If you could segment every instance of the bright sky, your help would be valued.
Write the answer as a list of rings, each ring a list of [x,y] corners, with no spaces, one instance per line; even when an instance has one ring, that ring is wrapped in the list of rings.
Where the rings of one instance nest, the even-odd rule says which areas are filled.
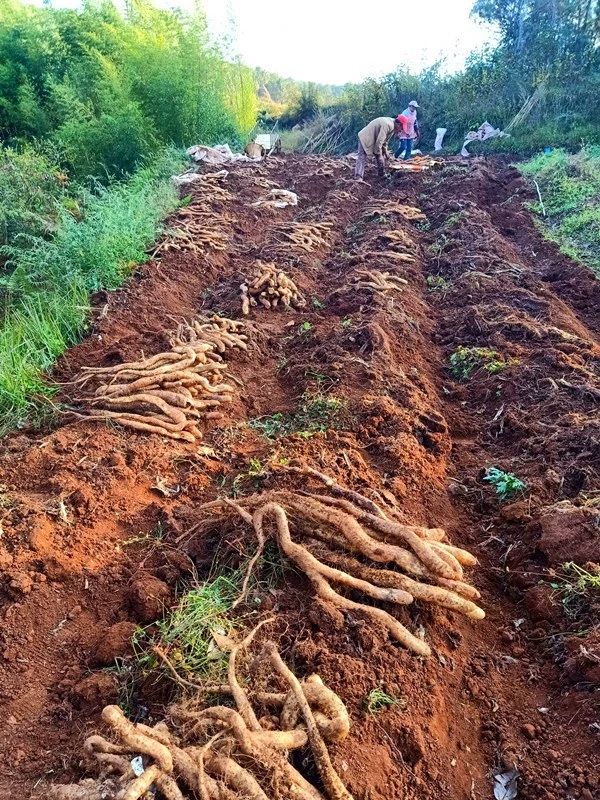
[[[272,0],[203,0],[212,34],[218,39],[227,38],[231,43],[231,51],[249,66],[259,66],[283,76],[302,80],[336,84],[360,81],[367,77],[379,77],[402,65],[418,70],[445,56],[447,71],[460,70],[468,53],[495,39],[494,30],[469,18],[474,0],[421,0],[417,3],[398,0],[375,0],[371,8],[369,0]],[[178,6],[185,10],[192,10],[196,0],[156,0],[157,4],[169,7]],[[53,0],[53,6],[79,6],[79,0]],[[42,0],[28,0],[40,5]]]

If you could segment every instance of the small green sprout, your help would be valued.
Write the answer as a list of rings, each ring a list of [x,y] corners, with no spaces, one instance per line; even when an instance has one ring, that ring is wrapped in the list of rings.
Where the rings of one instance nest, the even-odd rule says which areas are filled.
[[[364,707],[369,714],[374,714],[378,713],[384,709],[393,706],[397,706],[403,709],[406,708],[407,703],[406,698],[402,697],[398,698],[385,692],[378,687],[371,690],[364,700]]]
[[[486,470],[484,480],[494,486],[497,494],[501,500],[505,500],[517,494],[525,491],[527,487],[526,483],[512,473],[505,472],[495,467],[491,467]]]

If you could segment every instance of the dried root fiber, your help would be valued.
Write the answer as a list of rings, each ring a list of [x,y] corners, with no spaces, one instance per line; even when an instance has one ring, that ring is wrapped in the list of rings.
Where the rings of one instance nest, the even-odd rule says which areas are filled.
[[[251,307],[261,305],[268,309],[275,308],[280,304],[285,307],[302,308],[306,303],[305,299],[294,282],[283,271],[279,270],[276,264],[268,262],[256,261],[255,272],[253,276],[240,285],[242,309],[243,314],[248,315]]]
[[[85,387],[96,384],[94,392],[82,400],[88,418],[112,421],[125,427],[193,443],[203,437],[198,425],[200,421],[221,417],[220,407],[231,400],[234,387],[225,381],[227,366],[222,355],[230,347],[247,348],[246,337],[238,332],[239,323],[229,320],[217,319],[213,320],[199,320],[181,325],[172,338],[172,349],[146,359],[103,368],[83,368],[81,376],[74,382]]]
[[[463,567],[476,565],[472,554],[448,544],[443,530],[403,524],[363,495],[341,487],[332,479],[314,471],[307,474],[324,479],[331,492],[327,494],[276,490],[243,498],[235,503],[229,500],[215,501],[201,508],[205,511],[216,510],[222,515],[214,518],[214,526],[222,525],[222,516],[235,512],[253,528],[259,544],[258,551],[249,566],[249,572],[270,535],[275,539],[281,551],[310,581],[318,597],[344,610],[360,611],[383,624],[393,638],[417,655],[428,655],[431,649],[424,641],[413,634],[386,610],[350,599],[342,592],[351,590],[377,601],[402,606],[417,600],[448,608],[477,621],[486,615],[476,604],[479,592],[463,580]],[[316,550],[311,545],[315,540],[320,543]]]
[[[259,668],[252,671],[276,684],[276,691],[250,692],[237,679],[237,663],[261,626],[271,620],[264,620],[239,644],[228,639],[217,643],[229,651],[228,683],[214,687],[192,686],[194,695],[170,709],[171,725],[162,722],[154,726],[131,723],[117,706],[106,706],[101,716],[109,731],[109,738],[93,734],[84,743],[85,762],[100,776],[96,779],[86,778],[77,784],[52,786],[45,796],[53,800],[140,800],[149,791],[162,800],[182,800],[193,797],[202,800],[321,800],[353,800],[331,763],[328,744],[341,741],[348,735],[350,724],[348,713],[340,698],[314,674],[300,681],[284,662],[273,642],[266,642],[256,658]],[[325,792],[325,796],[292,765],[287,754],[295,750],[309,751]],[[205,704],[207,694],[232,696],[235,706]],[[144,770],[136,775],[132,768],[132,758],[141,757]],[[253,703],[265,712],[260,717]]]

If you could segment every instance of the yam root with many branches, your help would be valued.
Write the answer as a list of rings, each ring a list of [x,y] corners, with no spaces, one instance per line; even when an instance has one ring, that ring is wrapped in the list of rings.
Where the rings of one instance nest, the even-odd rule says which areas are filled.
[[[416,207],[398,203],[392,200],[378,200],[365,208],[364,212],[364,216],[383,216],[391,214],[395,214],[407,220],[425,220],[426,216],[421,210]]]
[[[332,494],[275,490],[233,501],[217,500],[200,507],[207,513],[214,509],[222,515],[213,519],[214,525],[220,525],[224,514],[235,512],[253,528],[258,541],[258,550],[249,565],[243,591],[248,583],[249,573],[265,545],[268,535],[273,537],[282,553],[309,579],[318,597],[344,610],[360,611],[383,624],[393,638],[418,655],[430,655],[430,648],[423,640],[413,634],[386,610],[351,599],[341,592],[351,590],[377,601],[405,607],[416,600],[448,608],[475,620],[484,618],[484,612],[475,602],[479,597],[477,590],[464,581],[463,566],[475,566],[476,559],[469,553],[448,543],[443,530],[403,524],[371,500],[358,493],[343,489],[332,479],[314,471],[309,474],[326,481]],[[313,549],[307,539],[321,543]],[[359,559],[367,559],[371,564],[363,565]]]
[[[183,800],[192,796],[206,800],[324,800],[324,795],[289,762],[288,752],[299,750],[309,751],[328,800],[353,800],[333,766],[327,744],[340,742],[348,735],[350,724],[348,713],[340,698],[314,674],[300,681],[284,662],[273,642],[266,641],[257,657],[261,674],[277,684],[277,691],[250,693],[237,678],[238,661],[267,619],[258,624],[241,642],[219,641],[219,647],[229,649],[228,683],[217,687],[188,684],[194,691],[190,697],[170,709],[170,717],[176,724],[169,727],[163,721],[154,726],[131,723],[116,705],[105,706],[102,717],[111,738],[91,735],[84,744],[85,761],[101,774],[96,779],[86,778],[76,785],[52,785],[45,796],[55,800],[99,800],[110,797],[120,800],[140,800],[148,790],[155,790],[156,796],[165,800]],[[231,696],[236,706],[207,705],[204,698],[208,693]],[[134,757],[142,757],[144,771],[136,777],[131,764]],[[260,705],[267,713],[259,717],[253,703]]]
[[[364,270],[358,270],[353,281],[353,286],[357,289],[368,289],[374,292],[386,295],[390,292],[402,292],[404,287],[409,282],[405,279],[391,274],[392,273],[366,269]]]
[[[248,315],[252,306],[262,305],[266,308],[275,308],[280,304],[287,308],[293,307],[298,308],[305,306],[306,302],[304,297],[292,279],[291,279],[272,262],[256,261],[255,275],[240,285],[242,309],[243,315]]]
[[[180,325],[172,338],[172,350],[142,360],[101,368],[83,368],[82,375],[74,382],[85,388],[91,383],[97,384],[93,394],[82,399],[88,418],[106,420],[143,432],[152,433],[192,443],[203,437],[197,425],[201,419],[213,419],[221,416],[220,407],[231,400],[234,387],[226,381],[227,365],[222,355],[227,349],[236,347],[247,349],[246,336],[238,332],[241,323],[217,318],[212,320],[201,319]]]
[[[312,223],[289,222],[274,229],[271,238],[271,242],[279,245],[284,244],[286,248],[298,249],[307,253],[312,252],[318,248],[330,245],[330,234],[334,224],[330,222]]]

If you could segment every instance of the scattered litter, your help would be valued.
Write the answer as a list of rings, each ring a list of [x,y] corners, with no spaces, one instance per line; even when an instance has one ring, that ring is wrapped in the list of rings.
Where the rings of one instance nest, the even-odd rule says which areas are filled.
[[[133,772],[136,777],[140,777],[144,772],[143,760],[141,756],[135,756],[130,762],[131,768]]]
[[[498,774],[494,776],[494,800],[514,800],[517,796],[517,783],[519,775],[517,770],[514,768],[509,771],[504,773]]]
[[[190,186],[212,180],[221,180],[227,177],[229,173],[228,170],[224,170],[214,173],[200,173],[192,170],[188,170],[180,175],[172,176],[171,181],[177,189],[186,186]]]
[[[499,129],[495,129],[491,124],[486,121],[481,125],[477,131],[471,131],[467,133],[462,149],[460,154],[464,157],[471,155],[466,148],[468,144],[474,141],[485,141],[491,138],[507,137],[511,136]]]
[[[434,146],[434,151],[436,152],[440,151],[443,147],[443,141],[446,131],[447,133],[447,128],[436,128],[436,136]]]
[[[253,158],[241,153],[234,153],[228,144],[212,147],[201,145],[196,145],[191,147],[186,150],[187,155],[196,163],[200,163],[216,165],[231,163],[240,161],[255,162],[262,159]]]
[[[150,488],[160,493],[164,496],[170,498],[177,496],[181,490],[179,485],[173,486],[169,486],[166,482],[164,478],[157,476],[155,483]]]

